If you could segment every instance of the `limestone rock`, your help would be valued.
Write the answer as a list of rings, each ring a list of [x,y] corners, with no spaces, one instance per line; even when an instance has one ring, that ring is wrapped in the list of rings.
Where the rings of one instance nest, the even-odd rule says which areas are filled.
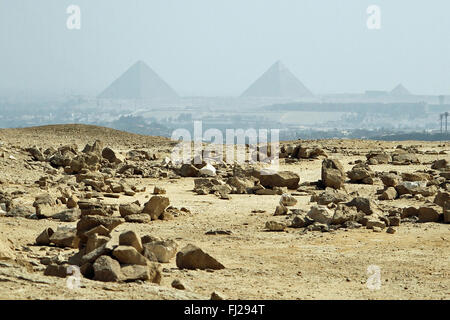
[[[139,253],[143,253],[143,248],[141,240],[136,234],[134,231],[128,231],[121,233],[119,236],[119,245],[122,246],[131,246],[135,248]]]
[[[214,258],[195,245],[189,244],[183,248],[177,253],[176,258],[176,264],[178,268],[183,269],[200,269],[202,270],[207,269],[211,269],[215,270],[224,269],[225,267],[219,262]]]
[[[170,201],[168,197],[158,195],[154,195],[144,206],[144,210],[143,208],[142,213],[145,213],[150,215],[152,219],[153,220],[157,220],[168,206],[170,205]]]
[[[147,259],[137,251],[134,247],[130,246],[119,245],[119,246],[115,248],[112,252],[112,254],[120,263],[125,264],[131,264],[146,265],[147,263]]]
[[[315,205],[313,206],[312,206],[307,214],[307,216],[313,220],[313,221],[318,222],[323,224],[327,224],[331,223],[332,220],[334,215],[326,206]]]
[[[108,256],[103,255],[103,256],[98,257],[93,265],[94,273],[94,280],[106,282],[115,282],[120,280],[122,278],[120,263]]]
[[[259,175],[260,184],[265,187],[273,188],[276,187],[286,187],[289,189],[297,189],[299,184],[300,178],[297,174],[289,171],[269,172],[264,171]]]
[[[175,241],[171,240],[166,240],[162,241],[155,241],[149,242],[143,245],[144,247],[144,256],[151,254],[152,252],[160,263],[168,263],[176,254],[177,249],[177,245]]]
[[[340,189],[344,186],[345,178],[345,174],[344,169],[342,165],[339,160],[335,159],[324,159],[322,163],[321,178],[323,183],[325,187],[328,187],[336,189]]]

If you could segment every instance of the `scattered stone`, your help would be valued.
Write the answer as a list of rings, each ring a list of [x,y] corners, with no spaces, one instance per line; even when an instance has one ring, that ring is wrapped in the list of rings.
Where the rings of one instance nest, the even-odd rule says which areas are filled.
[[[155,186],[154,189],[153,194],[155,195],[159,195],[166,194],[166,190],[165,189],[161,187]]]
[[[272,231],[278,232],[283,231],[286,229],[287,225],[283,223],[274,221],[268,221],[265,226],[267,230]]]
[[[287,194],[283,194],[280,199],[280,204],[287,207],[291,206],[295,206],[297,203],[297,199],[296,199],[291,195]]]
[[[380,177],[383,183],[386,188],[392,187],[396,187],[401,181],[401,177],[393,173],[385,173]]]
[[[140,214],[142,210],[140,206],[136,203],[131,203],[127,204],[120,204],[119,207],[119,212],[122,217],[125,218],[130,215],[133,215]]]
[[[132,215],[128,215],[125,217],[125,221],[131,223],[140,223],[142,224],[151,222],[151,217],[147,214],[130,214]]]
[[[344,169],[342,165],[339,160],[335,159],[324,159],[322,163],[321,179],[324,186],[336,189],[340,189],[344,186],[345,178],[345,174]]]
[[[130,264],[147,265],[147,259],[137,251],[134,247],[130,246],[119,245],[119,246],[115,248],[112,252],[112,254],[120,263],[125,264]]]
[[[259,179],[262,186],[267,188],[282,187],[286,187],[289,189],[297,189],[299,184],[300,178],[297,174],[289,171],[274,172],[262,170],[260,173]]]
[[[78,248],[78,245],[80,240],[77,236],[77,232],[76,228],[69,229],[67,228],[59,228],[50,236],[49,241],[57,246],[62,248],[66,247],[73,248]]]
[[[209,163],[206,164],[206,165],[199,170],[199,174],[205,176],[216,176],[216,169]]]
[[[387,233],[392,234],[396,233],[396,229],[392,227],[388,227],[386,231]]]
[[[179,251],[176,256],[176,264],[178,268],[183,269],[202,269],[200,270],[208,269],[217,270],[226,268],[214,258],[195,245],[189,244]]]
[[[179,290],[185,290],[186,288],[186,287],[182,281],[178,279],[174,279],[171,284],[172,287]]]
[[[396,199],[397,195],[397,192],[395,188],[393,187],[388,187],[382,194],[379,198],[381,200],[392,200]]]
[[[46,228],[36,239],[36,245],[46,246],[50,244],[50,238],[53,234],[54,232],[52,228]]]
[[[210,300],[217,300],[215,301],[223,300],[227,300],[227,297],[223,294],[215,291],[211,293],[211,297]]]
[[[125,282],[144,281],[148,281],[159,284],[162,278],[160,266],[157,264],[152,262],[148,262],[147,265],[124,265],[121,269],[121,280]]]
[[[288,209],[282,204],[281,204],[277,206],[274,213],[274,216],[285,215],[288,213]]]
[[[150,252],[154,254],[159,262],[162,263],[167,263],[174,257],[175,257],[177,249],[177,245],[175,241],[171,240],[166,240],[162,241],[154,241],[143,244],[145,253],[147,254]]]
[[[54,264],[49,264],[44,271],[44,275],[49,276],[59,277],[62,278],[66,278],[68,274],[67,273],[67,269],[69,265],[65,264],[60,265]]]
[[[103,256],[98,257],[93,265],[94,273],[94,280],[105,282],[114,282],[119,281],[122,276],[120,264],[115,260],[108,256],[103,255]]]
[[[139,253],[143,253],[143,247],[141,241],[141,240],[136,234],[134,231],[128,231],[121,233],[119,236],[119,245],[122,246],[131,246],[135,248]]]
[[[141,213],[144,213],[149,214],[152,219],[153,220],[157,220],[168,206],[170,205],[170,201],[168,197],[156,195],[151,198],[144,206],[144,208]]]
[[[419,219],[418,221],[423,223],[426,222],[437,222],[442,218],[442,214],[440,213],[441,207],[434,205],[426,205],[428,206],[423,206],[419,208],[419,212],[418,217],[419,215]]]
[[[324,224],[328,224],[332,221],[334,214],[325,206],[317,205],[315,205],[310,208],[310,210],[307,214],[308,217],[314,221],[320,223]]]
[[[373,178],[375,174],[367,164],[361,163],[356,165],[347,173],[347,175],[352,183],[374,184],[374,182]]]
[[[199,174],[199,169],[198,169],[194,166],[191,164],[183,164],[180,169],[180,175],[183,177],[197,177]]]

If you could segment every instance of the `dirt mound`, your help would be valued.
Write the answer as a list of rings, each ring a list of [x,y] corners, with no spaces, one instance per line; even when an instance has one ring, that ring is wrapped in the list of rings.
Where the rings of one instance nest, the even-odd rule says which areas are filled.
[[[79,124],[58,124],[25,128],[5,129],[0,129],[0,141],[7,141],[12,144],[18,144],[24,146],[30,146],[35,145],[39,147],[49,146],[49,142],[53,144],[64,144],[75,143],[80,146],[84,145],[88,141],[94,141],[99,138],[107,145],[113,145],[117,148],[130,147],[134,147],[139,146],[145,148],[150,148],[160,146],[171,146],[175,144],[167,138],[163,137],[139,135],[109,128],[99,126]]]

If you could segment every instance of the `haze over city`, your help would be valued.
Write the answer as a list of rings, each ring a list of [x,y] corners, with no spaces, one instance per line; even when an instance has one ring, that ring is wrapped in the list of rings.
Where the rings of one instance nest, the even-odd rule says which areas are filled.
[[[360,93],[366,90],[390,90],[401,82],[413,93],[429,95],[450,94],[450,60],[450,21],[447,16],[450,3],[444,0],[436,0],[431,4],[420,0],[376,1],[357,0],[339,1],[258,0],[238,1],[181,0],[155,1],[80,0],[76,1],[4,1],[0,2],[0,37],[2,45],[0,57],[0,90],[5,93],[14,92],[45,94],[69,94],[96,95],[137,60],[145,61],[182,96],[238,96],[275,61],[282,60],[307,87],[316,94],[339,93]],[[67,15],[66,8],[73,3],[81,8],[81,29],[69,30],[66,26]],[[369,30],[366,25],[368,17],[366,9],[374,3],[381,8],[381,30]]]

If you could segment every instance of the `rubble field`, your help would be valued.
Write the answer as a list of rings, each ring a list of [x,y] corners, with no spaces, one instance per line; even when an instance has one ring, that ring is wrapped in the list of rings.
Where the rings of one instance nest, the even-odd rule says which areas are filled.
[[[233,163],[202,154],[196,155],[191,163],[175,163],[170,156],[177,142],[161,137],[144,136],[89,125],[53,125],[19,129],[0,129],[0,299],[347,299],[449,299],[450,288],[450,143],[413,141],[385,142],[362,140],[303,140],[280,142],[280,170],[273,170],[263,163]],[[264,160],[267,155],[260,149],[245,146],[254,159]],[[377,288],[373,288],[374,266],[378,271]]]

